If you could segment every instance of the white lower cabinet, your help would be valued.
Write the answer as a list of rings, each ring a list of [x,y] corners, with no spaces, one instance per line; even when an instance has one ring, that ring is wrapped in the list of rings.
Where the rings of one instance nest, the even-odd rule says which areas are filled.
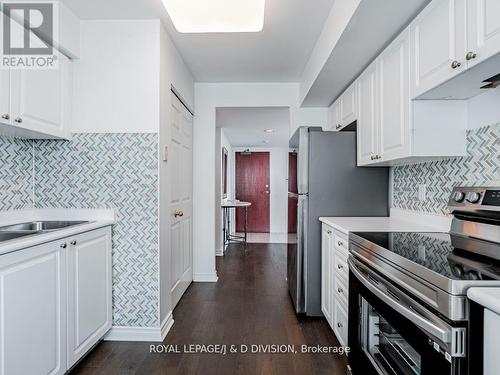
[[[27,375],[63,374],[96,343],[102,338],[111,325],[111,229],[108,227],[0,256],[0,327],[0,375],[22,374]]]
[[[5,255],[0,255],[0,375],[22,374],[26,375],[49,374],[54,375],[66,373],[66,329],[67,325],[66,304],[66,251],[57,243],[50,243]]]
[[[323,223],[322,234],[322,305],[322,310],[330,326],[336,335],[341,345],[346,346],[348,339],[348,268],[347,263],[348,245],[347,236],[327,225]]]
[[[500,367],[500,358],[498,354],[498,349],[500,345],[500,338],[498,333],[500,332],[500,316],[489,310],[485,309],[484,314],[484,341],[483,345],[484,349],[484,368],[483,375],[497,375]]]
[[[322,271],[321,300],[322,312],[329,323],[332,327],[334,318],[332,309],[333,305],[333,289],[334,283],[333,279],[334,275],[333,238],[333,230],[325,225],[323,225],[322,234]]]
[[[111,243],[111,233],[108,229],[85,233],[71,240],[68,249],[68,369],[72,366],[92,348],[112,326],[112,308]]]

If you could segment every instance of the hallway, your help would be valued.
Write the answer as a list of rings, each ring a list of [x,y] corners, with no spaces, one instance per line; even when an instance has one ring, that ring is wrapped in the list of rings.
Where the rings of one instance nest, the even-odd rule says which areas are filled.
[[[245,251],[244,245],[232,245],[226,256],[217,260],[219,282],[215,284],[193,283],[174,311],[175,323],[164,343],[177,345],[192,344],[262,345],[275,344],[294,344],[299,354],[195,354],[150,354],[148,343],[102,342],[71,374],[100,374],[104,375],[121,374],[204,374],[276,374],[293,375],[326,374],[343,375],[347,373],[345,359],[338,354],[300,354],[300,345],[306,344],[311,345],[337,346],[338,342],[325,320],[307,319],[297,320],[288,296],[286,281],[286,245],[266,244],[248,244]]]

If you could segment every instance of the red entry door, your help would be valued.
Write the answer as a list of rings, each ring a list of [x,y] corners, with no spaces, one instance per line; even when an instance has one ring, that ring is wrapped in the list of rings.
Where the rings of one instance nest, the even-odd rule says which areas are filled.
[[[269,152],[253,152],[250,154],[240,153],[236,153],[236,163],[235,167],[236,177],[236,199],[243,201],[252,203],[252,206],[248,208],[248,219],[247,230],[251,233],[270,233],[270,156]],[[236,230],[241,233],[244,229],[245,209],[237,209],[236,218]]]

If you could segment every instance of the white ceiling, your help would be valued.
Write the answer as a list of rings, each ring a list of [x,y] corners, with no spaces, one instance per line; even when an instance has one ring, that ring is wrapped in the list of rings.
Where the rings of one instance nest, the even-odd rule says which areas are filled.
[[[216,122],[218,127],[223,128],[225,133],[231,144],[235,147],[288,147],[290,119],[290,115],[289,108],[281,107],[274,107],[270,108],[217,108],[216,117]],[[272,129],[275,131],[270,134],[265,132],[266,129]],[[267,141],[270,143],[263,143]]]
[[[162,19],[174,42],[197,81],[202,82],[299,82],[309,57],[330,10],[335,0],[266,0],[265,21],[263,32],[257,33],[208,34],[182,34],[176,31],[160,0],[61,0],[69,6],[80,19]]]

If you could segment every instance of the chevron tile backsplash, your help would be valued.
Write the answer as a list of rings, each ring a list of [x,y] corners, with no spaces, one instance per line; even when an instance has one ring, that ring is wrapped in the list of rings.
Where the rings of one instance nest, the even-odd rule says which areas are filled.
[[[500,124],[479,128],[467,131],[468,143],[467,157],[457,158],[394,168],[393,193],[393,207],[402,209],[440,214],[446,213],[447,204],[453,187],[460,185],[471,186],[475,185],[484,186],[500,182]],[[427,199],[422,202],[418,200],[418,186],[424,183],[427,187]]]
[[[159,327],[158,210],[158,134],[135,134],[75,134],[71,141],[42,140],[30,141],[0,137],[0,210],[32,208],[110,208],[115,210],[118,219],[113,228],[113,314],[114,325],[122,326]]]
[[[76,134],[70,142],[47,140],[35,142],[34,164],[35,174],[35,208],[113,208],[117,216],[117,222],[113,228],[113,315],[114,325],[123,326],[158,326],[159,271],[158,258],[158,163],[157,155],[158,143],[157,134]]]
[[[19,209],[33,208],[33,194],[32,167],[33,169],[32,141],[0,137],[0,211]]]

